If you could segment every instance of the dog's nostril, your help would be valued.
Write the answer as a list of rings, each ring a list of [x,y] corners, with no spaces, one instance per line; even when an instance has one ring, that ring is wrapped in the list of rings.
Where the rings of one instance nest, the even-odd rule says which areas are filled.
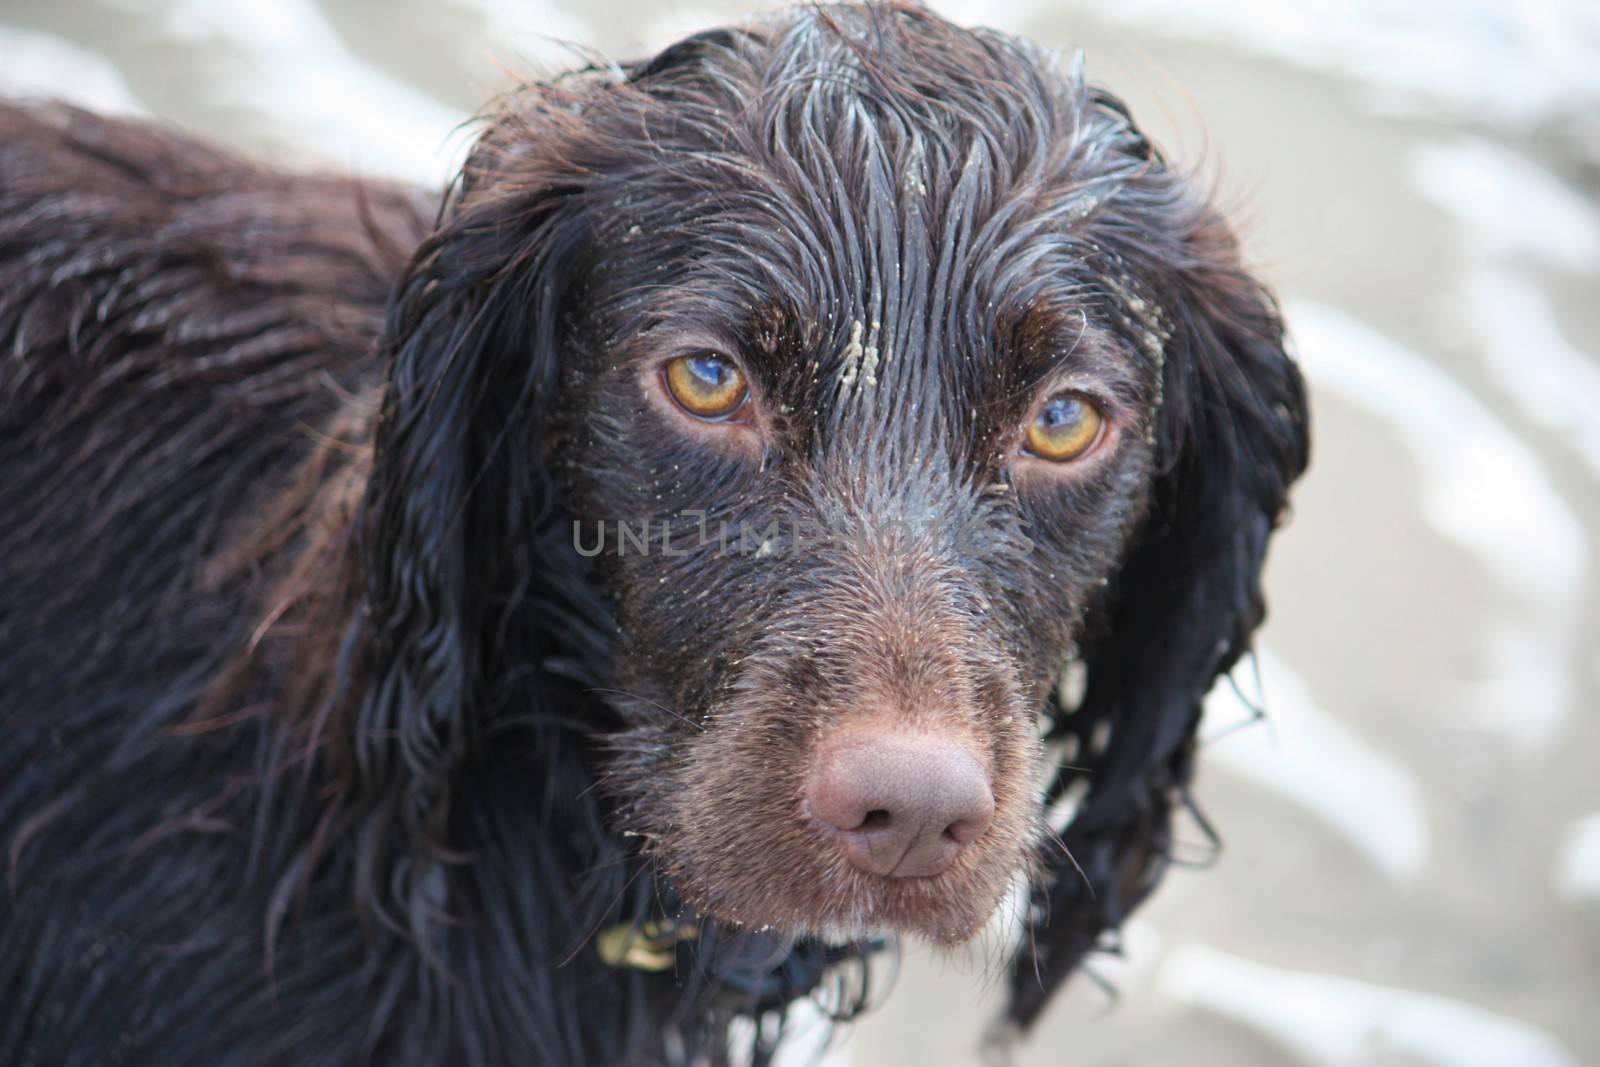
[[[981,813],[981,817],[961,819],[950,823],[943,831],[943,837],[961,847],[971,844],[979,838],[987,828],[992,806]]]
[[[966,745],[942,736],[887,731],[854,733],[821,747],[807,789],[807,799],[812,816],[833,830],[852,866],[874,874],[893,877],[931,876],[947,869],[963,849],[982,836],[993,814],[994,803],[988,775],[975,753]]]

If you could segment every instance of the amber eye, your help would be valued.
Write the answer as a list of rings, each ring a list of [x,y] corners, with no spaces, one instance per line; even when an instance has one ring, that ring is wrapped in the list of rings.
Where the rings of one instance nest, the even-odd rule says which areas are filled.
[[[1027,449],[1031,454],[1053,462],[1063,462],[1081,457],[1097,442],[1103,430],[1104,420],[1102,413],[1088,398],[1072,393],[1060,393],[1046,401],[1034,418],[1027,431]]]
[[[740,407],[748,393],[744,375],[732,361],[718,354],[708,352],[677,357],[666,363],[664,376],[673,399],[690,414],[703,419],[718,419],[729,415]]]

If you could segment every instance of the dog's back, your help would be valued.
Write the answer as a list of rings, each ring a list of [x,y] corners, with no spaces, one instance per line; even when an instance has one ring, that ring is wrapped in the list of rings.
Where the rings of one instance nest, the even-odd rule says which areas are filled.
[[[172,601],[197,585],[206,558],[224,548],[232,523],[274,490],[273,479],[307,453],[327,420],[379,377],[372,353],[390,283],[426,229],[423,202],[395,189],[264,171],[177,136],[72,110],[0,108],[0,476],[8,507],[0,519],[0,639],[8,672],[29,665],[2,688],[8,709],[33,677],[50,676],[51,692],[80,670],[94,640],[96,664],[125,664],[112,674],[143,676],[156,666],[133,653],[144,627],[171,616]]]
[[[0,999],[15,1024],[0,1025],[0,1062],[70,1062],[69,1049],[110,1047],[115,1036],[74,1034],[75,1020],[92,1018],[94,1001],[141,989],[145,1022],[202,992],[179,992],[183,977],[115,974],[119,941],[135,936],[171,941],[176,955],[220,931],[215,921],[186,921],[169,897],[173,885],[223,885],[215,874],[249,861],[246,844],[219,821],[208,840],[203,812],[220,812],[252,768],[234,730],[226,744],[192,737],[198,696],[243,644],[258,613],[245,605],[271,577],[279,544],[251,543],[330,436],[364,434],[363,402],[382,374],[372,353],[390,284],[430,222],[424,200],[394,188],[266,172],[175,135],[66,108],[0,109],[0,705],[0,817],[11,882],[0,904]]]

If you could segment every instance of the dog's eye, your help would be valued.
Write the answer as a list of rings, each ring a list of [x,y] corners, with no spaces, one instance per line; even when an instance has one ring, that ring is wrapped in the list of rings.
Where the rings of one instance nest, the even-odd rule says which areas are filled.
[[[1086,397],[1073,393],[1062,393],[1051,397],[1039,410],[1027,430],[1027,449],[1032,455],[1054,462],[1070,461],[1084,455],[1100,438],[1104,425],[1104,417],[1096,405]]]
[[[708,352],[676,357],[665,365],[664,375],[668,390],[676,402],[689,413],[699,418],[711,420],[724,418],[740,408],[748,393],[744,375],[732,361],[718,354]]]

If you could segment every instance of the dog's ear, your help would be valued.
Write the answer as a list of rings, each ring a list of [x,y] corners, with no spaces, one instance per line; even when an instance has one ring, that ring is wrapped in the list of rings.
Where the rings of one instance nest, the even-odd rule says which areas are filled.
[[[1170,852],[1172,807],[1186,802],[1202,699],[1219,675],[1233,668],[1265,614],[1259,578],[1269,535],[1283,514],[1288,488],[1308,462],[1307,411],[1300,372],[1284,351],[1283,328],[1272,297],[1242,269],[1234,236],[1216,212],[1175,192],[1178,180],[1155,170],[1150,179],[1167,183],[1162,195],[1142,201],[1164,205],[1116,255],[1149,285],[1164,317],[1163,396],[1156,424],[1157,464],[1148,516],[1086,627],[1081,651],[1086,674],[1077,707],[1056,706],[1052,736],[1062,761],[1050,800],[1077,799],[1060,848],[1045,849],[1046,873],[1034,897],[1035,930],[1014,974],[1013,1018],[1024,1027],[1034,1019],[1058,983],[1156,886]]]
[[[388,375],[360,523],[364,647],[349,742],[358,787],[403,823],[412,848],[443,850],[452,775],[472,743],[482,708],[505,695],[482,692],[496,662],[513,643],[536,639],[546,627],[520,632],[512,614],[545,591],[557,501],[544,456],[548,410],[559,380],[562,304],[586,240],[582,182],[561,153],[560,128],[516,132],[493,126],[478,144],[435,232],[421,245],[391,298],[385,341]],[[517,656],[536,665],[546,650],[517,644]]]
[[[523,674],[545,661],[552,633],[605,624],[571,549],[545,459],[550,404],[559,384],[564,305],[600,229],[601,200],[616,197],[637,164],[629,148],[644,133],[665,138],[654,97],[672,90],[672,77],[707,49],[728,48],[728,33],[698,34],[632,72],[592,69],[512,95],[479,140],[435,231],[416,252],[391,301],[385,339],[389,370],[364,508],[361,540],[368,686],[353,731],[354,763],[369,793],[403,780],[402,815],[414,839],[430,840],[447,817],[448,779],[471,744],[489,695],[477,690],[498,675]],[[532,609],[554,614],[559,621],[518,626]]]

